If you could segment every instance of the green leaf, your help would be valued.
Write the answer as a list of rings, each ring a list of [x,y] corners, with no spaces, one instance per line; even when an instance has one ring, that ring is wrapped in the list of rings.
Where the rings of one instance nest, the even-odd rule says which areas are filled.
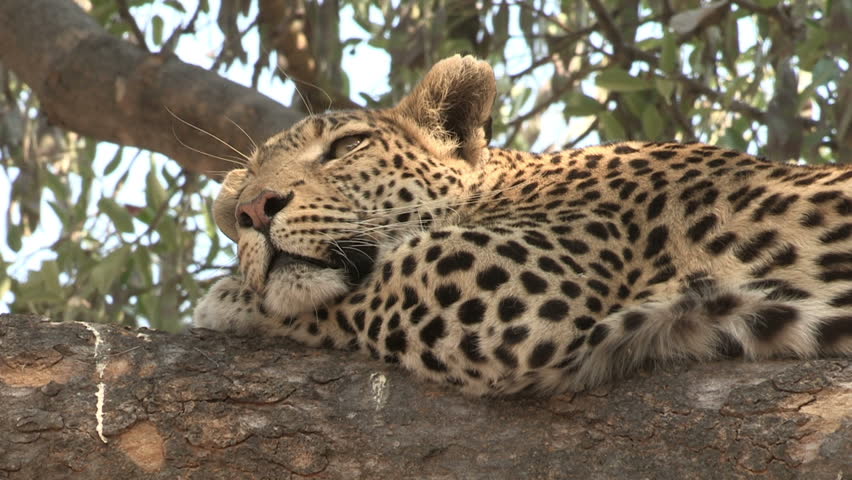
[[[103,172],[103,176],[107,176],[114,172],[116,168],[120,165],[122,159],[123,153],[123,147],[119,147],[110,162],[106,166]]]
[[[73,150],[76,170],[83,179],[92,179],[96,176],[92,168],[92,164],[96,153],[96,142],[90,141],[84,143],[83,148],[77,148]]]
[[[668,32],[666,32],[663,37],[662,41],[660,61],[660,69],[666,73],[671,73],[675,72],[677,64],[677,54],[678,50],[675,36]]]
[[[167,168],[163,168],[160,172],[163,178],[166,182],[167,189],[173,189],[177,188],[177,184],[176,177],[169,172]]]
[[[8,231],[6,237],[7,244],[10,249],[16,252],[20,250],[22,246],[22,236],[23,230],[21,226],[17,224],[13,224],[9,222],[7,216],[7,221]]]
[[[657,92],[661,95],[667,104],[671,104],[671,97],[676,85],[674,81],[667,79],[657,77],[654,82]]]
[[[77,199],[77,201],[73,205],[69,212],[69,227],[73,222],[80,221],[84,221],[88,217],[89,197],[87,192],[82,192]]]
[[[47,201],[47,203],[51,208],[59,219],[63,226],[69,226],[71,222],[71,218],[68,211],[57,203],[53,201]]]
[[[824,58],[817,62],[812,71],[812,81],[811,83],[814,87],[823,85],[833,80],[838,80],[840,77],[840,71],[837,65],[833,59]]]
[[[625,131],[621,125],[611,112],[606,111],[600,114],[598,118],[607,141],[623,140],[627,138]]]
[[[132,264],[133,262],[135,272],[141,275],[145,282],[145,286],[151,286],[153,283],[153,276],[151,267],[152,263],[150,249],[144,248],[136,248],[132,254]]]
[[[661,45],[662,37],[650,37],[643,39],[636,42],[635,46],[640,49],[646,51],[652,51],[658,49]]]
[[[113,1],[108,1],[104,2],[93,2],[93,7],[88,13],[93,17],[103,26],[111,17],[117,13],[117,3]]]
[[[57,263],[61,271],[65,272],[77,270],[83,265],[89,262],[94,262],[95,260],[91,258],[90,252],[82,249],[79,243],[64,239],[60,239],[50,248],[56,253],[57,259]]]
[[[346,72],[342,71],[340,73],[340,82],[339,91],[343,96],[348,97],[350,96],[351,88],[350,86],[351,84],[349,76]]]
[[[176,223],[166,218],[161,218],[157,224],[156,230],[160,235],[160,242],[166,247],[166,251],[174,251],[179,247],[178,234],[176,227]]]
[[[653,140],[660,139],[664,130],[664,121],[656,107],[652,104],[648,104],[642,113],[641,119],[643,131],[647,138]]]
[[[510,116],[514,116],[526,103],[530,97],[533,92],[531,88],[527,87],[517,87],[512,89],[510,93],[512,95],[511,112]]]
[[[566,116],[586,116],[596,114],[604,110],[604,106],[593,98],[580,92],[575,91],[568,94],[566,98],[564,112]]]
[[[146,177],[146,197],[147,205],[150,206],[156,210],[168,200],[168,195],[166,191],[163,187],[156,174],[156,166],[152,158],[150,165],[149,171]]]
[[[118,231],[125,233],[131,233],[135,231],[133,224],[132,217],[128,211],[112,199],[105,197],[98,202],[99,209],[107,215],[113,223]]]
[[[504,46],[509,38],[509,4],[504,2],[500,6],[493,18],[493,33],[492,40],[495,47],[502,50]]]
[[[182,13],[186,13],[186,11],[179,1],[175,0],[164,0],[164,4]]]
[[[631,76],[627,71],[617,67],[613,67],[599,73],[596,78],[596,83],[598,87],[617,92],[631,92],[645,90],[653,88],[652,82],[647,79],[640,78]]]
[[[758,37],[766,37],[770,36],[772,22],[770,21],[770,17],[767,15],[756,15],[756,21],[758,29]]]
[[[95,265],[89,273],[90,281],[98,293],[103,294],[107,293],[112,285],[127,269],[131,251],[129,246],[125,245],[107,255],[101,262]]]
[[[20,285],[15,291],[16,303],[24,304],[29,303],[55,302],[63,299],[64,295],[63,289],[59,283],[59,270],[56,261],[43,261],[38,271],[30,272],[26,282]]]
[[[57,263],[55,260],[51,260],[42,262],[37,278],[44,288],[54,293],[57,293],[61,291],[61,286],[59,282],[59,271]]]
[[[135,215],[135,218],[140,221],[149,226],[156,216],[156,210],[150,206],[146,206]]]
[[[218,228],[213,217],[212,210],[212,202],[208,198],[205,202],[205,206],[201,209],[203,217],[205,221],[205,230],[208,236],[212,239],[218,237],[217,230],[218,232]]]
[[[802,70],[807,70],[816,69],[815,64],[825,59],[825,44],[829,38],[829,34],[827,30],[819,26],[807,25],[804,41],[797,43],[796,50],[800,58],[800,62]]]
[[[368,45],[377,49],[384,50],[388,50],[389,47],[393,42],[389,39],[382,37],[373,37],[368,41]]]
[[[724,134],[721,139],[720,143],[739,150],[744,151],[748,148],[748,141],[745,140],[744,133],[749,125],[749,120],[743,116],[734,121],[730,127],[726,129]]]
[[[65,180],[59,176],[55,174],[49,169],[45,169],[43,172],[44,186],[50,189],[57,199],[66,199],[71,197],[71,192]]]
[[[161,45],[163,41],[163,33],[164,23],[162,17],[155,15],[151,20],[152,30],[152,34],[153,40],[155,45]]]
[[[627,109],[635,116],[640,117],[645,110],[647,103],[648,105],[649,96],[643,93],[628,93],[621,96],[622,103],[619,107],[626,105]]]

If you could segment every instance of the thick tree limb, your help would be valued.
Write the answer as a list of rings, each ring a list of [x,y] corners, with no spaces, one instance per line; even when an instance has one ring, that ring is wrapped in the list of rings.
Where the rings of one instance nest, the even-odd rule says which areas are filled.
[[[198,67],[187,64],[172,56],[151,54],[108,33],[74,3],[67,0],[3,0],[0,4],[0,61],[33,89],[46,113],[54,124],[95,138],[157,151],[175,159],[187,170],[200,173],[219,173],[235,167],[233,163],[194,152],[193,148],[215,156],[239,158],[234,152],[217,141],[176,120],[169,112],[190,124],[208,131],[242,152],[251,152],[251,142],[234,124],[240,125],[257,144],[298,121],[302,114],[286,108],[262,94],[229,81]]]
[[[404,372],[345,353],[309,350],[294,345],[230,337],[205,330],[179,335],[105,325],[47,322],[34,317],[0,315],[0,478],[156,478],[408,478],[741,478],[746,477],[828,479],[847,478],[852,472],[852,361],[844,360],[750,364],[727,362],[642,374],[604,390],[544,399],[473,399],[415,379]]]

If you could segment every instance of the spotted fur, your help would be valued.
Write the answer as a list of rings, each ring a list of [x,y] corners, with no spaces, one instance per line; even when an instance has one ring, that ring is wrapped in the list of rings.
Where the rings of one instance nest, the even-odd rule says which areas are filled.
[[[809,357],[824,355],[852,356],[852,168],[845,166],[803,167],[774,163],[739,152],[704,144],[626,142],[541,155],[487,147],[490,114],[496,86],[490,66],[469,57],[454,57],[438,63],[409,97],[390,110],[339,112],[311,117],[268,141],[244,168],[230,173],[214,206],[217,224],[240,248],[240,276],[220,280],[202,301],[193,318],[197,326],[286,336],[308,345],[354,349],[390,363],[399,363],[421,376],[455,385],[472,394],[507,394],[521,391],[556,392],[586,388],[628,373],[640,365],[686,359]]]

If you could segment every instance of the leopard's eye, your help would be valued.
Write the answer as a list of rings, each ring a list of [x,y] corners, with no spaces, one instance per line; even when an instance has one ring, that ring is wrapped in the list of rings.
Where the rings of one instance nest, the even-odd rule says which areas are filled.
[[[356,135],[350,135],[339,138],[332,142],[329,149],[324,156],[321,163],[325,163],[329,161],[343,157],[361,144],[366,137],[363,133]]]

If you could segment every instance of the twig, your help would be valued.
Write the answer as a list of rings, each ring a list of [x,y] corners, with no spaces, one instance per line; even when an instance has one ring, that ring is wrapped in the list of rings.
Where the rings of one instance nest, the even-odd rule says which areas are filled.
[[[624,43],[621,33],[615,25],[609,13],[599,0],[587,0],[587,2],[597,17],[600,28],[604,36],[609,40],[613,47],[614,56],[618,57],[622,54]]]
[[[145,51],[151,53],[147,46],[144,33],[141,31],[134,17],[130,14],[128,5],[126,0],[117,0],[117,5],[120,18],[130,26],[130,30],[139,46],[145,50]]]
[[[204,3],[203,1],[199,1],[197,6],[191,18],[184,26],[180,26],[174,29],[168,39],[164,43],[161,51],[169,52],[173,52],[176,46],[178,38],[185,33],[191,33],[195,31],[195,24],[198,18]]]
[[[584,132],[573,140],[563,145],[562,149],[565,150],[574,148],[578,144],[583,140],[590,134],[597,129],[599,123],[599,119],[597,116],[590,124]]]

